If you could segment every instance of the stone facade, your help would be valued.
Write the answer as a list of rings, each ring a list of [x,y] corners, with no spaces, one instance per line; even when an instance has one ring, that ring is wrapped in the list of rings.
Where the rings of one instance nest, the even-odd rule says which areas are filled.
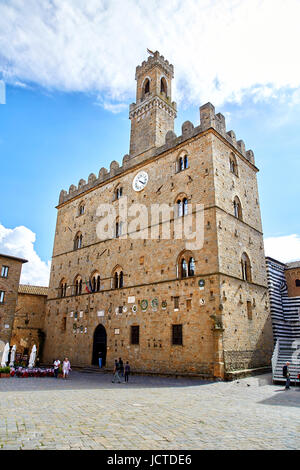
[[[285,274],[287,284],[288,292],[289,297],[295,297],[299,296],[300,298],[300,261],[298,261],[294,262],[286,263],[286,267]]]
[[[22,264],[28,262],[26,260],[8,255],[0,254],[0,340],[1,344],[10,342],[11,338],[12,330],[18,295],[18,290],[22,266]]]
[[[130,361],[133,370],[160,373],[196,374],[225,378],[228,371],[261,367],[269,364],[273,345],[268,299],[264,250],[254,156],[252,150],[246,151],[243,141],[237,141],[233,131],[226,132],[225,118],[209,103],[200,108],[200,125],[195,127],[189,120],[182,125],[182,135],[176,137],[173,128],[176,106],[171,100],[171,82],[174,68],[157,52],[137,69],[137,103],[130,107],[131,131],[130,154],[124,156],[122,167],[113,161],[109,171],[102,168],[98,176],[91,174],[87,181],[81,179],[77,187],[71,184],[69,191],[60,192],[45,324],[46,338],[44,360],[51,361],[54,356],[69,356],[73,365],[89,365],[97,361],[97,353],[100,349],[109,368],[118,356]],[[164,219],[158,222],[161,237],[150,238],[148,228],[154,229],[151,218],[147,227],[129,225],[121,237],[111,236],[102,241],[97,235],[97,225],[101,219],[97,210],[100,203],[112,205],[116,210],[123,201],[128,205],[141,203],[150,211],[152,204],[167,204],[171,209],[171,235],[178,221],[177,203],[186,199],[191,208],[193,223],[198,220],[196,205],[203,205],[203,246],[189,252],[184,239],[163,238]],[[133,180],[140,171],[148,173],[148,183],[142,191],[133,190]],[[195,262],[189,276],[182,275],[182,258]],[[145,117],[138,120],[138,111],[151,100],[159,104],[143,111]],[[124,274],[122,288],[115,288],[115,272]],[[92,292],[93,278],[101,278],[99,292]],[[78,296],[80,278],[83,292]],[[180,167],[186,156],[186,167]],[[160,105],[160,99],[168,106]]]
[[[22,355],[29,355],[34,344],[36,346],[38,351],[37,355],[41,356],[44,342],[44,325],[46,309],[46,304],[48,292],[48,288],[44,287],[27,285],[20,285],[18,291],[18,298],[11,338],[11,345],[16,345],[16,351]]]

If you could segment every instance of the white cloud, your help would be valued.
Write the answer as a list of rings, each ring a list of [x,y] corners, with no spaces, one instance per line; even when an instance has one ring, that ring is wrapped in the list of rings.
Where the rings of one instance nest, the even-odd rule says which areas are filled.
[[[40,3],[33,0],[11,0],[0,4],[0,63],[6,80],[36,83],[50,89],[90,92],[109,97],[110,109],[114,111],[123,109],[117,104],[134,96],[134,76],[135,66],[145,59],[147,46],[152,50],[158,49],[175,66],[176,82],[174,98],[187,104],[192,102],[202,104],[208,100],[219,106],[226,101],[241,102],[246,93],[263,101],[272,99],[280,89],[286,88],[297,102],[298,95],[292,93],[300,87],[300,63],[298,59],[300,0],[187,0],[150,0],[88,0],[44,0]],[[115,99],[118,107],[112,106]]]
[[[295,261],[300,260],[300,236],[297,234],[293,234],[291,235],[275,237],[268,237],[264,239],[266,257],[267,255],[279,261],[284,262]]]
[[[126,103],[103,100],[101,96],[98,96],[98,97],[95,104],[96,104],[103,107],[104,109],[113,113],[113,114],[117,114],[125,109],[128,109],[128,104]]]
[[[28,259],[28,263],[23,264],[20,283],[24,284],[39,285],[44,286],[48,286],[50,273],[50,260],[46,263],[40,259],[34,248],[34,244],[36,239],[36,234],[24,226],[15,227],[14,229],[9,229],[0,224],[0,253]]]

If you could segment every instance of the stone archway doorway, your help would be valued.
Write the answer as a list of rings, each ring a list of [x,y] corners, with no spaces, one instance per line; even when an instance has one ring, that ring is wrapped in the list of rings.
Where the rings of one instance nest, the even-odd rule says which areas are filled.
[[[92,365],[99,365],[99,354],[101,351],[102,357],[102,366],[105,366],[106,362],[107,346],[107,335],[105,327],[101,324],[99,324],[96,328],[94,333],[93,342],[93,348]]]

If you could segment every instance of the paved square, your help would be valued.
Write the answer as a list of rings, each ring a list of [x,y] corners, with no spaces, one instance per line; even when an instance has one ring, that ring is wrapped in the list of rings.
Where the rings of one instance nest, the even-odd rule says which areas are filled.
[[[18,378],[0,379],[0,449],[199,449],[300,449],[300,388],[285,391],[281,385],[275,386],[271,384],[271,378],[269,374],[226,383],[201,381],[196,379],[131,376],[129,384],[112,384],[110,374],[85,373],[73,371],[69,380],[49,378]]]

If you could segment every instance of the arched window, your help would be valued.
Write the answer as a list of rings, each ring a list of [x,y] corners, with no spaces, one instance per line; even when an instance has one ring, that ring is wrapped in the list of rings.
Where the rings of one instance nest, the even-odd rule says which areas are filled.
[[[232,153],[230,156],[229,163],[230,161],[230,170],[234,175],[238,176],[238,171],[237,160],[234,154]]]
[[[181,278],[184,278],[188,276],[187,263],[185,259],[183,258],[181,261]]]
[[[66,279],[62,279],[60,282],[59,286],[58,297],[62,297],[60,298],[66,297],[67,288],[67,284]]]
[[[115,229],[116,238],[120,237],[122,235],[123,223],[119,218],[120,217],[118,217],[116,222]]]
[[[76,250],[82,247],[82,242],[83,238],[81,232],[78,232],[75,237],[74,242],[74,250]]]
[[[188,213],[188,202],[187,198],[183,198],[182,202],[183,206],[183,215],[187,215]]]
[[[240,201],[238,197],[236,196],[234,199],[233,203],[234,209],[234,216],[240,220],[242,220],[242,209]]]
[[[115,199],[117,200],[121,198],[123,194],[123,188],[120,186],[118,186],[115,191]]]
[[[179,171],[183,171],[184,169],[184,159],[181,157],[180,156],[179,163]]]
[[[94,272],[91,277],[91,280],[92,292],[99,292],[100,290],[100,274],[98,272]]]
[[[164,93],[167,97],[167,83],[165,78],[163,77],[161,78],[160,87],[160,93]]]
[[[242,279],[248,282],[251,282],[252,280],[251,267],[250,260],[247,254],[245,253],[243,253],[241,261],[242,273]]]
[[[147,78],[144,82],[143,86],[142,99],[144,99],[146,94],[149,94],[150,92],[150,80]]]
[[[188,157],[186,154],[184,157],[184,169],[187,169],[188,167]]]
[[[85,207],[84,203],[80,203],[78,210],[78,215],[83,215],[85,211]]]
[[[123,271],[120,271],[119,276],[119,288],[122,288],[123,286]]]
[[[192,252],[188,251],[183,251],[179,256],[177,262],[177,277],[180,278],[184,278],[188,277],[196,275],[195,274],[195,260],[193,255]]]
[[[190,257],[188,267],[188,276],[194,276],[195,274],[195,261],[193,257]]]
[[[177,206],[176,212],[178,217],[184,216],[188,214],[188,200],[186,196],[179,196],[176,202],[176,208]]]
[[[113,283],[112,287],[115,289],[122,288],[124,285],[124,280],[123,269],[119,266],[117,267],[116,267],[113,273],[112,280],[113,278]]]
[[[75,289],[75,295],[80,295],[82,292],[82,280],[81,276],[77,276],[75,279],[74,285]]]
[[[184,153],[185,154],[180,154],[182,155],[178,158],[177,165],[177,171],[179,172],[183,171],[188,168],[188,155]]]
[[[181,217],[183,214],[183,210],[182,201],[179,199],[176,204],[177,204],[177,216]]]
[[[119,273],[117,272],[115,272],[114,277],[114,287],[116,290],[119,286]]]

